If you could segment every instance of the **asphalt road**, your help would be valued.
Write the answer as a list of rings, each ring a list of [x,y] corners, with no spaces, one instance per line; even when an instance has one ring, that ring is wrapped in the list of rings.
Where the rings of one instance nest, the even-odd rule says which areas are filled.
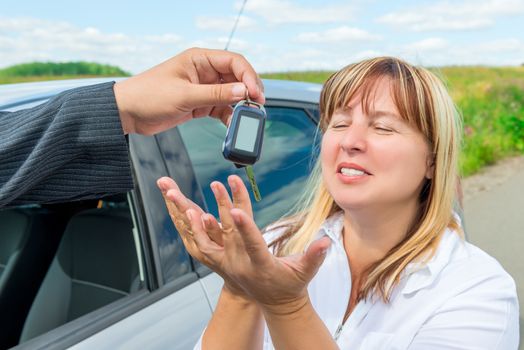
[[[512,169],[508,175],[508,169],[502,169],[493,168],[488,174],[484,174],[485,189],[465,197],[465,221],[468,240],[495,257],[516,281],[520,307],[520,334],[521,344],[519,349],[524,350],[524,241],[524,167],[520,166],[516,169]],[[499,180],[503,171],[505,179],[490,187],[489,184],[495,182],[498,174]]]

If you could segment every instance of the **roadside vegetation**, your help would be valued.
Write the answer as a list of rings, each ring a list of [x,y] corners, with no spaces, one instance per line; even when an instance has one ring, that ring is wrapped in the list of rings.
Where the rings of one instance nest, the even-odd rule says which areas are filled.
[[[452,96],[462,114],[464,122],[464,139],[460,162],[461,171],[463,176],[471,175],[483,167],[506,157],[520,154],[524,156],[524,67],[470,67],[458,66],[433,69],[446,83],[450,90]],[[295,80],[322,83],[330,76],[332,72],[292,72],[269,74],[264,74],[263,78]]]
[[[37,62],[15,65],[0,70],[0,84],[26,82],[65,79],[73,79],[106,76],[129,76],[129,73],[115,66],[98,64],[99,63],[81,62],[66,62],[62,63],[44,62]]]
[[[476,67],[459,66],[433,69],[446,83],[450,89],[452,96],[463,116],[464,124],[464,140],[460,163],[463,176],[471,175],[483,167],[506,157],[520,154],[524,156],[524,67]],[[129,76],[130,74],[119,67],[88,62],[44,63],[34,62],[0,69],[0,83],[9,83],[107,76]],[[262,78],[280,79],[311,82],[322,84],[332,73],[327,71],[309,71],[305,72],[263,73]]]

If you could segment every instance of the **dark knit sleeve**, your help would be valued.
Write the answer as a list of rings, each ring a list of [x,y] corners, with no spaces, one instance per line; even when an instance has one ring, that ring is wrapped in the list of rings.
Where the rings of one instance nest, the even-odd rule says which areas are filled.
[[[50,203],[93,198],[128,191],[133,187],[127,143],[121,125],[113,89],[114,81],[65,91],[43,104],[29,109],[13,112],[0,112],[0,207],[32,203]]]

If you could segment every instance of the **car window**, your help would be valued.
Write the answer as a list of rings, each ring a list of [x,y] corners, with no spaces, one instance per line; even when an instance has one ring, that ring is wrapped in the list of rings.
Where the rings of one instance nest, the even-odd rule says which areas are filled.
[[[209,185],[215,180],[227,183],[227,177],[231,174],[237,174],[243,178],[250,193],[255,213],[255,220],[259,227],[263,227],[278,219],[289,210],[297,199],[297,195],[301,194],[307,178],[313,167],[317,154],[316,145],[318,141],[316,125],[305,110],[300,108],[278,107],[266,107],[267,118],[261,158],[253,167],[256,180],[263,199],[259,202],[255,202],[244,169],[238,169],[230,162],[225,160],[221,153],[222,145],[226,131],[226,127],[216,120],[209,118],[197,119],[179,126],[180,132],[187,150],[210,213],[218,215],[216,203]]]
[[[99,199],[60,204],[25,206],[0,211],[0,266],[2,270],[0,288],[0,322],[5,331],[0,339],[0,348],[10,347],[36,337],[139,291],[145,288],[144,277],[139,245],[127,195],[123,194]]]

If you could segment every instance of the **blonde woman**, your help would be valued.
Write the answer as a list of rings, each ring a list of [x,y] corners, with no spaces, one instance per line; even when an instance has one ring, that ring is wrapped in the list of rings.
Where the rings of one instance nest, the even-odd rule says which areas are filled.
[[[225,282],[217,307],[197,347],[211,349],[518,349],[518,305],[514,281],[493,258],[464,240],[460,220],[453,210],[455,199],[461,128],[459,116],[443,84],[433,73],[394,58],[381,57],[346,66],[325,82],[320,101],[322,140],[320,156],[305,203],[296,213],[271,226],[263,237],[254,223],[248,193],[240,178],[232,175],[228,180],[232,193],[232,201],[223,184],[216,182],[211,184],[219,207],[220,223],[188,200],[171,179],[163,178],[157,182],[165,197],[171,215],[190,253],[223,277]]]

